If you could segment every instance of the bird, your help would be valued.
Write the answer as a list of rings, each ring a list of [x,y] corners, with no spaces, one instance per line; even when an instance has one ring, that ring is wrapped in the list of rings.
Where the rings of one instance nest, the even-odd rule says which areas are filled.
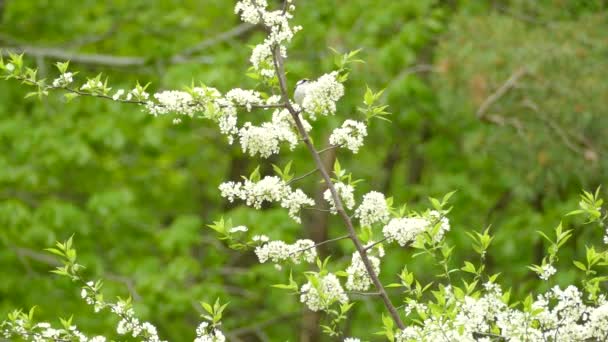
[[[297,104],[301,106],[303,101],[307,94],[308,89],[307,89],[310,84],[310,80],[308,79],[300,79],[296,84],[294,92],[294,99]]]

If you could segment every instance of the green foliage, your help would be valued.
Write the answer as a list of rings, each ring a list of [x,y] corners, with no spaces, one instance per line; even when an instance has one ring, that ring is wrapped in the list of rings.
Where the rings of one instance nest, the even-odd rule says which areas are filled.
[[[44,319],[75,316],[81,329],[101,333],[114,326],[112,319],[86,318],[91,310],[78,300],[73,286],[47,275],[56,262],[39,252],[57,241],[76,236],[81,266],[76,264],[71,239],[48,250],[68,261],[53,272],[66,276],[78,272],[105,279],[106,298],[130,292],[138,312],[159,327],[161,335],[173,341],[192,340],[199,301],[230,297],[230,306],[240,310],[223,324],[228,331],[285,316],[283,323],[263,328],[270,339],[298,339],[300,323],[298,298],[270,288],[269,284],[292,291],[298,286],[291,274],[265,265],[252,265],[253,254],[227,248],[245,249],[241,235],[229,233],[230,228],[247,223],[252,235],[270,231],[273,239],[295,240],[320,228],[331,237],[345,233],[333,218],[324,227],[312,213],[303,231],[287,220],[283,212],[269,207],[263,214],[219,201],[217,184],[247,173],[253,181],[272,171],[247,160],[200,120],[186,120],[177,127],[164,118],[153,119],[136,108],[66,93],[63,99],[45,95],[44,86],[55,74],[78,68],[81,77],[93,77],[91,92],[108,96],[107,76],[125,89],[162,89],[203,82],[224,90],[236,84],[253,85],[257,80],[242,78],[249,50],[243,46],[259,40],[263,33],[257,28],[231,39],[209,43],[237,24],[230,1],[167,1],[53,2],[7,1],[0,17],[2,46],[51,46],[76,55],[99,53],[143,58],[139,65],[127,67],[73,61],[55,64],[54,57],[33,58],[10,52],[0,62],[0,71],[9,71],[11,82],[0,83],[0,266],[6,271],[0,286],[0,315],[40,304],[37,315]],[[408,209],[421,211],[427,207],[426,196],[458,190],[452,199],[450,243],[455,247],[424,246],[426,253],[410,258],[420,250],[399,249],[383,266],[382,281],[416,299],[429,295],[435,274],[466,274],[465,293],[473,293],[478,283],[499,276],[513,288],[513,296],[531,310],[530,290],[546,287],[528,271],[549,264],[575,266],[554,281],[563,284],[582,278],[589,293],[597,293],[606,279],[596,274],[607,258],[586,243],[599,239],[598,229],[586,229],[585,224],[606,224],[598,185],[606,179],[606,84],[604,80],[606,15],[602,1],[559,1],[514,1],[505,11],[477,1],[380,1],[360,0],[348,1],[301,1],[296,21],[306,32],[295,39],[288,66],[291,79],[314,77],[336,65],[349,90],[338,111],[345,116],[359,112],[373,122],[367,144],[375,147],[334,162],[333,178],[357,187],[358,195],[373,188],[394,194],[396,203],[408,203]],[[367,322],[378,314],[373,305],[341,308],[322,328],[331,333],[349,318],[352,335],[371,331]],[[481,122],[474,113],[520,67],[527,71],[517,84],[491,106],[488,114],[507,118],[504,125]],[[275,173],[287,182],[314,168],[305,152],[295,151],[292,160],[273,160]],[[598,189],[582,196],[580,209],[569,213],[572,229],[534,232],[555,226],[582,187]],[[201,303],[203,314],[218,322],[226,305]],[[374,330],[393,340],[394,325],[387,316]],[[324,144],[332,120],[322,121],[313,140]],[[321,189],[319,183],[302,179],[303,186],[310,191]],[[338,244],[337,256],[348,256],[353,250]],[[10,314],[32,320],[34,310]],[[446,199],[430,201],[434,208],[445,208]],[[184,54],[185,63],[172,63],[171,57]],[[207,46],[186,56],[203,39]],[[371,231],[359,232],[365,242],[371,240]],[[15,81],[31,84],[34,88],[19,87]],[[136,80],[152,81],[142,86]],[[384,122],[389,111],[391,124]]]

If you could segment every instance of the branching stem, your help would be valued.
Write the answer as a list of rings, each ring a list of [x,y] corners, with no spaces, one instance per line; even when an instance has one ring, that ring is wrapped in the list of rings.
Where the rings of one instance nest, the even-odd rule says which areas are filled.
[[[312,246],[295,251],[290,254],[298,254],[302,252],[306,251],[310,249],[316,248],[325,244],[342,240],[350,238],[350,235],[344,235],[336,238],[325,240],[316,244]]]
[[[287,185],[289,185],[293,183],[302,179],[306,178],[306,177],[311,175],[318,171],[318,168],[316,168],[300,176],[296,177],[292,179],[287,182]]]

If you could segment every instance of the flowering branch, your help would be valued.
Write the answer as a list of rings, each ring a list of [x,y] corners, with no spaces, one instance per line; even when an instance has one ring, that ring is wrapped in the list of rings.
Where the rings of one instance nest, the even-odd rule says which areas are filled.
[[[401,329],[405,329],[405,326],[400,317],[394,305],[393,305],[377,275],[362,243],[357,236],[355,229],[349,216],[344,209],[342,202],[319,154],[312,143],[309,136],[300,119],[299,112],[293,107],[289,101],[286,76],[283,63],[283,58],[280,51],[280,47],[275,46],[273,50],[273,61],[277,77],[278,77],[282,100],[285,104],[295,123],[299,133],[316,164],[321,175],[331,193],[335,206],[337,212],[342,219],[348,231],[350,238],[354,244],[364,264],[368,274],[372,280],[390,315],[397,326]]]

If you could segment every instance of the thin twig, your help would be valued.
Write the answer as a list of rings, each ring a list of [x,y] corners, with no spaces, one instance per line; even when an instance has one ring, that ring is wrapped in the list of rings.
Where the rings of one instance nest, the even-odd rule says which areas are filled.
[[[319,150],[318,152],[319,154],[323,154],[325,152],[329,150],[335,149],[340,147],[344,144],[341,144],[337,145],[332,145],[323,149]]]
[[[500,86],[497,91],[492,94],[487,98],[483,102],[478,109],[476,113],[478,119],[484,120],[488,119],[486,115],[487,110],[497,101],[503,96],[512,88],[514,87],[520,78],[527,74],[527,70],[524,66],[512,74],[507,81]]]
[[[316,248],[323,245],[334,242],[349,238],[350,238],[350,235],[345,235],[335,238],[326,240],[318,243],[312,246],[295,251],[291,253],[290,254],[290,255],[294,254],[298,254],[302,252],[306,251],[310,249]]]
[[[371,249],[375,246],[382,243],[388,239],[387,237],[384,238],[371,244],[366,246],[365,249],[367,251]]]
[[[21,45],[18,46],[8,46],[0,47],[0,55],[7,56],[11,53],[24,53],[36,57],[51,58],[61,60],[68,60],[76,63],[98,65],[117,67],[139,67],[152,64],[153,58],[149,58],[137,56],[120,56],[100,54],[85,54],[58,48]],[[181,64],[193,62],[204,64],[211,64],[215,59],[205,56],[190,58],[186,56],[176,55],[168,59],[171,64]]]
[[[198,52],[218,44],[239,36],[250,31],[256,27],[256,26],[246,23],[244,23],[239,25],[217,35],[211,38],[206,39],[199,43],[184,50],[180,53],[175,55],[184,58],[186,58]]]
[[[86,96],[100,98],[122,103],[142,105],[148,105],[150,102],[134,100],[129,100],[117,98],[116,99],[111,96],[97,93],[93,93],[85,92],[76,88],[71,88],[67,86],[58,86],[48,85],[43,87],[43,90],[62,90],[82,96]],[[258,109],[281,108],[285,108],[285,104],[280,103],[278,104],[250,104],[248,105],[250,108]],[[25,77],[19,76],[14,77],[14,78],[23,82],[30,85],[37,86],[38,84],[30,80]],[[196,101],[193,101],[187,104],[192,107],[202,104]],[[155,106],[164,107],[164,105],[159,103],[154,103]],[[235,105],[237,107],[244,108],[248,107],[246,105]],[[219,107],[225,107],[224,105]]]
[[[294,178],[287,182],[287,185],[289,185],[304,178],[313,174],[318,171],[318,168],[315,168],[315,169],[308,172],[300,176]]]

